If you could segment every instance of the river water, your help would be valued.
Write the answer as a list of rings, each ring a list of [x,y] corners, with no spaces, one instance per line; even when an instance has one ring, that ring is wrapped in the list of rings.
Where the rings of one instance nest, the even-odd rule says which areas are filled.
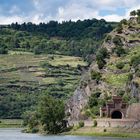
[[[43,136],[36,134],[31,134],[21,133],[21,130],[17,129],[0,129],[0,140],[140,140],[140,139],[130,138],[117,138],[101,137],[92,137],[76,136]]]

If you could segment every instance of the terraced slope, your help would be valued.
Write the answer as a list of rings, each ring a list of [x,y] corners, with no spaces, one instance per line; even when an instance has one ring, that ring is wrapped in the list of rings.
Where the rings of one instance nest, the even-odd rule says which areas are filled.
[[[35,55],[31,53],[21,52],[15,52],[11,51],[8,55],[0,55],[0,114],[1,118],[20,118],[21,114],[25,111],[30,109],[31,106],[33,108],[37,103],[38,98],[39,100],[39,95],[41,95],[43,91],[54,96],[64,99],[68,98],[73,92],[77,85],[81,76],[82,70],[87,64],[80,58],[78,57],[74,57],[58,55]]]

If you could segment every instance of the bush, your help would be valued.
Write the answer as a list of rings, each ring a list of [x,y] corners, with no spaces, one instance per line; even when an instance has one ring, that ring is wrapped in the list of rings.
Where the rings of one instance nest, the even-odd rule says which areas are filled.
[[[123,46],[123,44],[121,38],[122,37],[116,36],[113,38],[113,43],[118,46]]]
[[[140,77],[140,72],[139,68],[136,72],[136,76],[139,77]]]
[[[125,65],[124,62],[120,62],[116,64],[116,67],[119,69],[123,69]]]
[[[101,69],[105,66],[106,62],[105,60],[98,60],[97,63],[99,69]]]
[[[99,69],[102,69],[106,63],[105,58],[109,58],[109,54],[106,48],[101,48],[101,50],[100,48],[96,54],[96,59],[98,66]]]
[[[0,54],[8,54],[8,50],[7,49],[2,47],[1,49],[0,47]]]
[[[79,125],[79,129],[80,128],[84,127],[84,122],[82,121],[80,121],[78,125]]]
[[[104,129],[103,132],[107,132],[107,129]]]
[[[139,56],[135,56],[131,58],[130,64],[134,67],[137,67],[140,63],[140,54]]]
[[[31,131],[31,133],[35,133],[39,132],[39,129],[37,128],[33,128]]]
[[[112,38],[111,35],[108,35],[105,40],[106,42],[111,41]]]
[[[123,55],[127,53],[126,52],[125,49],[121,46],[118,46],[114,48],[113,51],[113,52],[117,54],[118,58],[119,57]]]
[[[91,71],[91,76],[92,80],[96,80],[99,81],[100,80],[102,76],[100,75],[102,74],[96,71],[91,70],[93,71]]]
[[[127,25],[127,21],[128,20],[124,19],[120,21],[121,23],[122,24]]]
[[[133,74],[131,72],[128,76],[128,81],[132,81],[133,78]]]
[[[93,127],[97,127],[97,123],[98,124],[96,119],[95,121],[94,119],[93,123]]]
[[[123,28],[122,25],[123,24],[119,24],[117,28],[116,29],[117,33],[120,33],[118,34],[122,33]]]

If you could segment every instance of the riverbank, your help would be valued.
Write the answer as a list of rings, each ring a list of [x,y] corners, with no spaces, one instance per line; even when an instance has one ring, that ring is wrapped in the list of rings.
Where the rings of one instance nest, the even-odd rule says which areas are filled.
[[[130,128],[125,128],[127,127],[122,128],[118,127],[117,128],[113,128],[97,127],[82,127],[84,128],[80,128],[76,130],[74,129],[67,133],[68,135],[72,135],[87,136],[97,136],[112,137],[126,137],[131,138],[129,137],[136,138],[140,138],[140,129]]]
[[[22,126],[22,120],[20,119],[0,119],[0,128],[21,128]]]

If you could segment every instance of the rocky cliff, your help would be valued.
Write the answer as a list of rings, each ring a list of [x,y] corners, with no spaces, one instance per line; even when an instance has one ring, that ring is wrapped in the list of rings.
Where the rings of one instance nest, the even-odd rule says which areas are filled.
[[[85,114],[86,110],[89,110],[88,105],[88,101],[90,96],[97,92],[101,92],[100,97],[98,97],[98,99],[103,98],[101,99],[106,99],[107,96],[109,100],[109,98],[113,95],[118,95],[122,96],[124,100],[130,104],[135,103],[140,101],[140,45],[140,25],[139,20],[138,22],[139,17],[131,17],[128,21],[126,20],[122,20],[116,29],[109,33],[103,43],[102,46],[98,52],[97,51],[96,60],[91,65],[88,71],[84,75],[80,83],[78,88],[75,90],[74,94],[69,100],[67,104],[67,112],[69,112],[69,119],[74,120],[85,119],[89,118],[90,115]],[[104,52],[103,49],[106,49],[106,53],[109,55],[103,55]],[[101,59],[97,59],[98,57],[99,55],[99,58],[103,57],[105,57]]]

